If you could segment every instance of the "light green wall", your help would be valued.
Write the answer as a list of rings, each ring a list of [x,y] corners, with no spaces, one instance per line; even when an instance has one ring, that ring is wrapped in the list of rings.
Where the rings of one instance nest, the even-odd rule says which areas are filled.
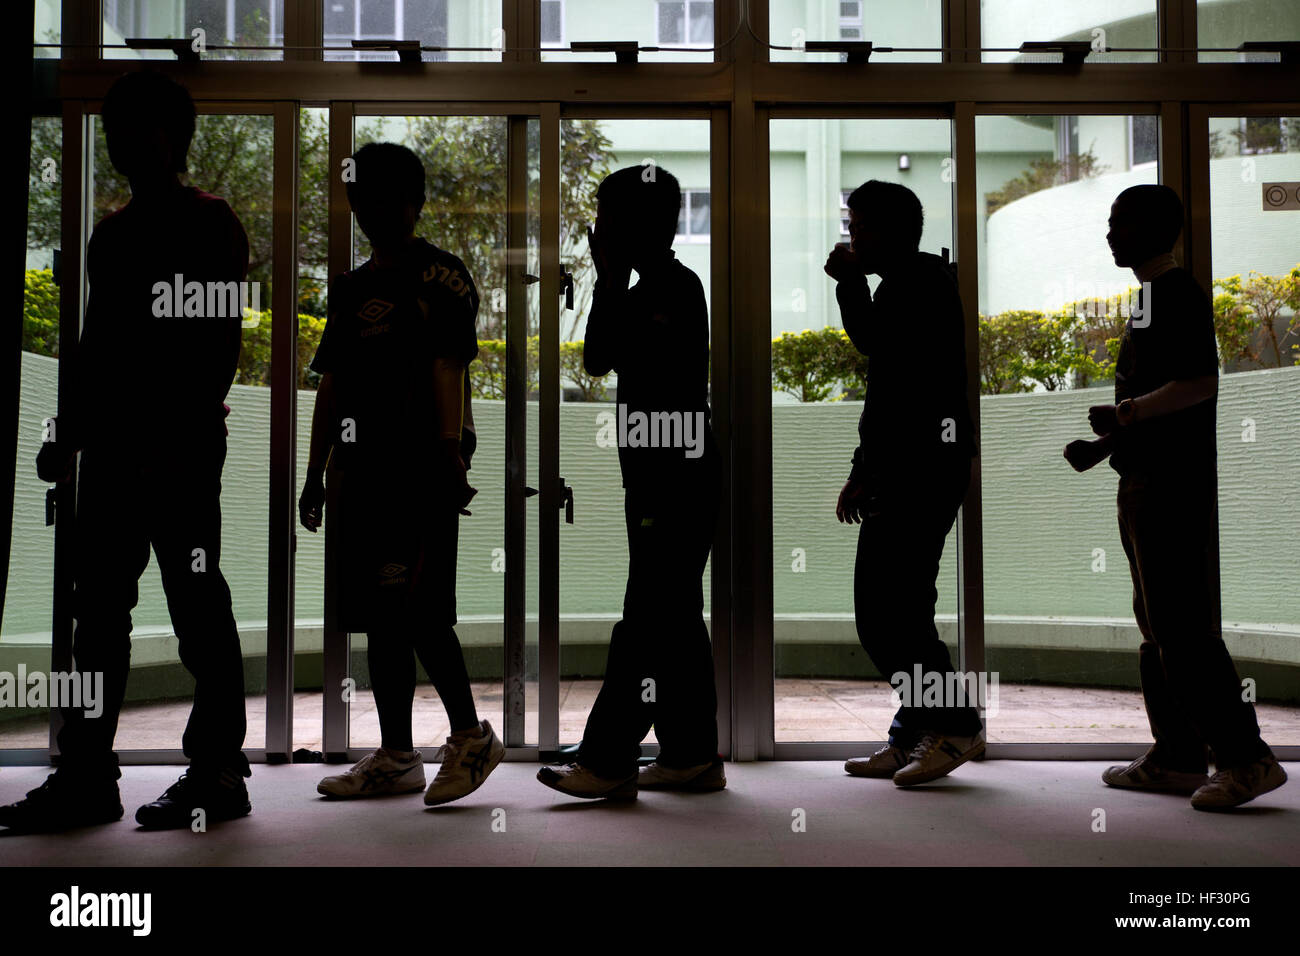
[[[1087,435],[1086,408],[1107,396],[1103,389],[982,398],[986,609],[990,615],[1129,618],[1129,583],[1114,524],[1114,475],[1105,467],[1077,476],[1059,456],[1066,441]],[[1219,408],[1220,492],[1224,620],[1238,623],[1300,625],[1290,583],[1300,577],[1300,506],[1295,497],[1300,480],[1300,368],[1232,374],[1222,378]],[[857,403],[775,406],[774,410],[774,597],[777,614],[851,613],[854,532],[833,519],[834,502],[856,440]],[[568,402],[561,407],[561,472],[575,491],[575,525],[561,524],[562,614],[615,614],[619,612],[627,563],[616,450],[596,447],[597,415],[611,406]],[[263,388],[234,386],[229,399],[231,446],[223,481],[223,570],[230,581],[240,624],[260,627],[266,616],[266,518],[270,394]],[[54,405],[55,360],[24,353],[13,550],[2,640],[28,643],[48,634],[53,532],[43,526],[44,487],[29,466],[39,448],[41,420]],[[491,570],[493,550],[502,546],[503,405],[477,401],[474,412],[482,441],[470,477],[480,492],[461,524],[459,610],[464,616],[501,615],[503,578]],[[322,537],[300,530],[297,558],[297,614],[304,621],[321,618]],[[169,627],[157,569],[151,564],[142,582],[136,625],[140,630]],[[951,540],[941,576],[939,610],[955,612],[955,579]],[[300,475],[313,393],[300,394]],[[804,548],[807,571],[790,570],[793,548]],[[1241,441],[1241,421],[1255,421],[1256,442]],[[1091,571],[1097,547],[1106,551],[1106,572]],[[528,476],[535,486],[535,456]]]

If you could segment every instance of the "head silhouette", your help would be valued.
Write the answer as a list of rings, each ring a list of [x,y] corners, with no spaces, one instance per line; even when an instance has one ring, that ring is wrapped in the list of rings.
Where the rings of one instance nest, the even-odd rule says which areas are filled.
[[[418,156],[411,150],[398,144],[385,142],[364,145],[352,156],[355,179],[345,184],[348,200],[360,227],[373,245],[382,248],[398,244],[412,236],[425,200],[425,170]]]
[[[1107,238],[1116,266],[1133,268],[1155,257],[1171,251],[1181,232],[1183,224],[1183,205],[1176,192],[1166,185],[1139,185],[1123,190],[1116,199],[1111,208]]]
[[[614,260],[632,265],[652,259],[671,248],[677,229],[682,201],[682,196],[678,180],[664,168],[652,165],[639,165],[620,169],[606,177],[598,187],[596,231],[606,255]]]
[[[196,115],[194,104],[187,90],[169,77],[149,70],[124,75],[114,82],[104,99],[102,117],[110,159],[114,167],[129,180],[133,188],[174,180],[176,175],[186,171],[186,158],[195,129]]]
[[[850,246],[862,264],[865,272],[878,274],[889,265],[918,251],[924,223],[923,207],[915,194],[904,185],[872,179],[855,189],[847,199],[850,216]]]

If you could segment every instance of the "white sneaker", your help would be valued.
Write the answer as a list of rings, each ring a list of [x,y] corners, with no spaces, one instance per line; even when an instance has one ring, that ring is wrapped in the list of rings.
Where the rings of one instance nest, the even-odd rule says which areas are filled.
[[[985,737],[983,731],[971,737],[949,736],[933,732],[925,733],[920,741],[910,754],[910,762],[892,776],[894,783],[902,787],[925,783],[946,775],[965,762],[984,753],[985,749]]]
[[[431,806],[440,805],[462,798],[477,789],[505,756],[505,748],[487,721],[483,720],[480,725],[481,736],[476,736],[464,731],[448,737],[445,745],[441,749],[441,768],[425,794],[424,803]]]
[[[318,793],[336,799],[403,794],[417,792],[424,789],[425,778],[421,752],[415,751],[408,755],[395,756],[393,752],[381,747],[365,757],[343,774],[325,777],[317,786]]]
[[[674,790],[688,792],[705,792],[723,790],[726,786],[725,772],[721,758],[710,763],[686,768],[666,767],[655,761],[639,769],[637,784],[639,789],[660,790]]]
[[[638,772],[626,778],[605,778],[597,775],[589,769],[577,763],[572,763],[561,767],[543,767],[538,771],[537,778],[543,784],[567,795],[588,799],[636,799],[638,791]]]
[[[1191,800],[1192,807],[1201,810],[1225,810],[1241,805],[1282,786],[1287,780],[1287,775],[1275,758],[1271,755],[1246,766],[1216,772],[1207,783],[1194,793]]]
[[[855,776],[872,778],[889,779],[909,763],[908,752],[900,748],[889,744],[867,757],[850,758],[844,765],[845,772]]]

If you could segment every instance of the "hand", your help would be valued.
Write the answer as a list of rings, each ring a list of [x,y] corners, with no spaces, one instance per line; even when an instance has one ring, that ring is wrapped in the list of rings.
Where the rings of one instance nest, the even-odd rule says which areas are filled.
[[[847,243],[837,243],[828,256],[824,269],[827,275],[839,282],[851,281],[862,278],[864,274],[860,260]]]
[[[1103,442],[1084,440],[1080,439],[1069,443],[1064,450],[1063,456],[1076,471],[1082,473],[1092,468],[1106,457],[1106,450]]]
[[[325,496],[325,490],[322,479],[319,475],[308,474],[299,503],[300,521],[305,528],[315,533],[322,523],[323,507]]]
[[[478,491],[468,484],[467,469],[458,449],[459,442],[454,439],[443,443],[434,466],[434,473],[433,477],[435,489],[434,501],[446,502],[460,514],[471,515],[466,507]]]
[[[838,498],[836,508],[836,517],[842,523],[861,523],[868,502],[865,485],[861,482],[850,479],[843,487]]]
[[[63,484],[72,481],[76,450],[69,450],[66,446],[54,441],[43,442],[36,460],[37,476],[44,482]]]
[[[597,237],[592,227],[588,225],[587,233],[598,285],[610,287],[622,291],[627,289],[630,278],[630,267],[614,262],[602,243]]]
[[[1090,426],[1095,434],[1104,437],[1117,430],[1119,426],[1116,407],[1112,404],[1104,404],[1089,407],[1088,413]]]

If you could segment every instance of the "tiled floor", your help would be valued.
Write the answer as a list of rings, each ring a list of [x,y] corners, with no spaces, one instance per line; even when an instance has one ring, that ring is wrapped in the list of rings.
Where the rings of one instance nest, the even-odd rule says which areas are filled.
[[[996,742],[1143,742],[1150,736],[1139,692],[1035,685],[1003,685],[1000,690],[997,714],[989,718],[989,740]],[[801,679],[776,680],[776,740],[781,741],[872,741],[885,739],[892,714],[888,685],[874,681]],[[177,749],[189,710],[189,701],[171,701],[129,706],[122,716],[116,741],[119,749]],[[560,688],[560,740],[566,743],[579,741],[600,684],[595,681],[562,681]],[[436,745],[450,732],[441,702],[431,685],[417,687],[413,718],[417,747]],[[322,696],[316,692],[295,694],[294,747],[321,750]],[[1300,709],[1261,704],[1256,709],[1265,740],[1274,745],[1300,745]],[[379,744],[379,725],[370,691],[358,691],[350,713],[352,747],[371,747]],[[0,724],[0,748],[41,748],[47,745],[48,733],[43,719]],[[479,682],[472,687],[480,714],[499,726],[502,709],[501,685]],[[265,696],[248,697],[248,748],[264,746]],[[529,740],[537,740],[537,684],[526,685],[526,732]]]

